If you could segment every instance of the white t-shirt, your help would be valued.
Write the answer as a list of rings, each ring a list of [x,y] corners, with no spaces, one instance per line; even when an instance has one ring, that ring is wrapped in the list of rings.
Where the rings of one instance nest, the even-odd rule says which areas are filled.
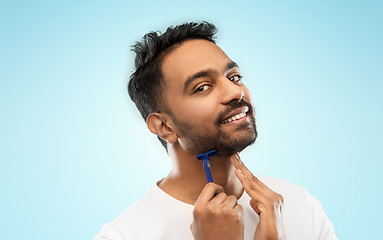
[[[155,184],[144,197],[135,203],[126,210],[112,222],[105,224],[101,230],[94,238],[94,240],[178,240],[192,240],[193,238],[190,228],[193,219],[192,214],[194,206],[189,204],[184,203],[172,197],[163,191]],[[308,193],[306,189],[281,179],[261,176],[256,176],[270,188],[284,197],[284,206],[282,218],[282,223],[285,239],[292,240],[332,240],[337,239],[332,224],[325,214],[319,201]],[[259,217],[251,207],[249,203],[250,198],[245,192],[237,202],[242,205],[244,210],[244,221],[245,225],[244,234],[244,239],[249,240],[253,238],[256,227],[259,221]]]

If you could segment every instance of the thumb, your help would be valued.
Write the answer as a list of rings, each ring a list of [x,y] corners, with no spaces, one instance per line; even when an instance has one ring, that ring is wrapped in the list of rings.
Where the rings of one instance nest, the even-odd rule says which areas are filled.
[[[250,205],[257,214],[260,215],[261,211],[259,209],[255,200],[253,199],[250,200]]]

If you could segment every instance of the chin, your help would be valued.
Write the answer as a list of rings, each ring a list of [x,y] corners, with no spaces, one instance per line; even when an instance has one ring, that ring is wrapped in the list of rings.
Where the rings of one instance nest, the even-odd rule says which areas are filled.
[[[184,138],[183,141],[184,148],[190,153],[194,155],[200,154],[214,149],[218,150],[218,155],[223,157],[230,156],[245,149],[247,147],[254,143],[257,137],[257,133],[255,124],[251,127],[246,126],[242,131],[237,131],[234,135],[233,133],[229,134],[230,133],[217,132],[209,134],[189,134],[189,138]]]
[[[221,142],[216,148],[220,156],[227,157],[239,152],[243,151],[245,148],[253,144],[256,140],[257,136],[257,132],[255,130],[255,133],[250,136],[245,137],[247,138],[235,139],[231,139],[230,142],[225,143]]]

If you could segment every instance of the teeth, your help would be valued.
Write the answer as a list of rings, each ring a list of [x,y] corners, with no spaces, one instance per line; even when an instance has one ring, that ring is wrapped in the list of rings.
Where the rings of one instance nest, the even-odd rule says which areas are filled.
[[[222,122],[223,124],[231,122],[238,119],[242,118],[246,116],[246,113],[244,112],[242,113],[240,113],[223,121]]]

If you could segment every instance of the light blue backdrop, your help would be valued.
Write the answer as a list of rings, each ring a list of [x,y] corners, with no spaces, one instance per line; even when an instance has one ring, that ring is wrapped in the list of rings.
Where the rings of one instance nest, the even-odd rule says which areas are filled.
[[[202,1],[6,1],[0,2],[0,52],[1,104],[0,229],[1,239],[91,239],[106,222],[110,221],[141,196],[158,180],[166,175],[170,166],[167,156],[155,137],[151,135],[127,95],[126,83],[131,71],[133,54],[129,52],[130,45],[150,30],[165,30],[166,26],[192,20],[209,20],[219,27],[218,43],[232,59],[239,63],[255,102],[259,135],[257,143],[242,154],[242,158],[253,171],[260,174],[283,178],[303,186],[319,199],[332,222],[340,239],[377,239],[381,232],[382,198],[382,84],[382,15],[383,5],[381,1]]]

